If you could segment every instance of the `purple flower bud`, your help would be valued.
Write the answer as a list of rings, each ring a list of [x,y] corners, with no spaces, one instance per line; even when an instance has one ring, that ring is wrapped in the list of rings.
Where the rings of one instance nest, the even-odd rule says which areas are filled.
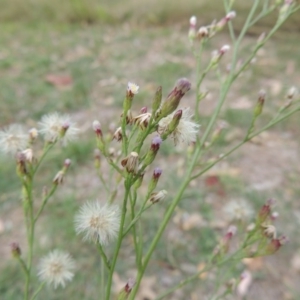
[[[153,179],[158,180],[160,177],[162,173],[162,169],[158,167],[156,167],[153,172]]]
[[[177,89],[177,90],[182,92],[183,94],[183,95],[188,91],[190,90],[191,86],[191,84],[187,78],[183,78],[179,79],[176,83],[175,89]]]
[[[64,162],[64,167],[68,168],[71,164],[71,160],[70,159],[66,159]]]
[[[140,111],[141,114],[147,113],[147,109],[148,111],[147,107],[142,107]]]
[[[154,150],[152,151],[157,152],[160,147],[160,146],[162,142],[162,140],[160,136],[155,136],[152,141],[151,146],[151,150]]]
[[[101,125],[99,121],[95,120],[94,122],[93,120],[93,129],[98,137],[102,137],[102,134]]]

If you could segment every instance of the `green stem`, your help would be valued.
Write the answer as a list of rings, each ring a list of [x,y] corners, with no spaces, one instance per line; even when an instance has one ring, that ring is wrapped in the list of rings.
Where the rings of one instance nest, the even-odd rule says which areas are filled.
[[[32,300],[36,299],[36,298],[39,293],[43,288],[45,286],[46,282],[42,282],[38,288],[33,295],[31,299]]]
[[[109,271],[110,271],[110,267],[111,269],[109,261],[104,251],[102,246],[99,244],[98,244],[96,245],[99,252],[101,256],[103,262],[103,266],[104,264],[108,270]]]
[[[110,300],[110,296],[112,283],[112,279],[117,260],[119,252],[119,251],[121,247],[123,236],[123,231],[125,220],[126,213],[127,209],[127,202],[129,197],[131,185],[131,176],[127,176],[129,177],[125,180],[125,192],[121,217],[119,231],[117,243],[111,265],[110,271],[108,276],[106,292],[106,300]]]
[[[47,194],[43,200],[42,204],[37,213],[34,219],[34,223],[36,223],[45,206],[52,195],[53,195],[57,188],[57,184],[53,184],[51,191]]]

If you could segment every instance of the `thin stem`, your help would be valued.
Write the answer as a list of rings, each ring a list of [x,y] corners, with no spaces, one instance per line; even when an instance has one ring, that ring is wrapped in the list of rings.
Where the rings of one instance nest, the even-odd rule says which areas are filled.
[[[108,270],[109,272],[111,268],[110,265],[109,261],[103,249],[102,245],[98,244],[95,246],[97,246],[97,250],[98,250],[101,256],[103,263],[106,267]]]
[[[249,135],[247,139],[242,141],[233,147],[227,152],[221,156],[198,173],[191,177],[191,180],[193,180],[200,176],[210,169],[217,163],[222,160],[233,152],[239,148],[254,137],[258,135],[262,132],[267,130],[273,126],[287,118],[298,111],[300,111],[300,107],[297,107],[281,117],[271,121],[265,126],[261,128],[261,129],[254,133]]]
[[[105,297],[105,265],[107,268],[105,261],[105,260],[102,256],[101,267],[100,265],[101,269],[101,280],[100,278],[101,285],[100,283],[101,289],[100,293],[101,295],[101,299],[104,299]]]
[[[32,300],[36,299],[36,298],[39,293],[44,287],[46,283],[47,282],[42,282],[38,288],[33,295],[31,299]]]
[[[112,283],[112,278],[117,260],[119,251],[121,247],[123,236],[123,231],[125,220],[126,213],[127,209],[127,203],[129,196],[131,185],[131,176],[127,176],[129,177],[125,180],[125,192],[122,211],[120,224],[118,237],[117,244],[115,250],[115,251],[111,265],[111,268],[108,276],[106,292],[106,300],[110,300],[110,296]]]
[[[18,256],[18,260],[20,264],[22,269],[24,272],[27,277],[28,275],[28,270],[26,264],[22,258],[23,257]]]
[[[57,184],[53,184],[51,191],[47,194],[43,200],[42,204],[39,209],[34,219],[34,223],[36,223],[45,206],[50,198],[54,193],[56,190],[58,185]]]

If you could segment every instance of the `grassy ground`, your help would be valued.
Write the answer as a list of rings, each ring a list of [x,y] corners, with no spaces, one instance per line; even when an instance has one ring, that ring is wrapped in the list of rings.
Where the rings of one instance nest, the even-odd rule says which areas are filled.
[[[5,46],[0,53],[0,127],[13,122],[24,123],[29,127],[34,126],[42,114],[54,111],[69,112],[82,130],[81,139],[63,151],[56,150],[42,167],[35,194],[38,199],[44,185],[50,182],[65,157],[70,157],[74,163],[65,183],[44,214],[37,230],[36,260],[50,249],[58,246],[71,252],[78,262],[78,271],[73,283],[64,290],[53,291],[49,289],[41,298],[46,300],[63,299],[96,299],[98,294],[99,278],[94,275],[98,270],[99,263],[95,249],[76,236],[73,227],[73,217],[80,204],[90,199],[103,197],[101,186],[93,169],[92,155],[94,146],[90,126],[91,120],[98,119],[109,128],[110,124],[118,122],[124,91],[128,80],[136,81],[142,88],[134,105],[136,111],[148,104],[157,85],[163,85],[165,97],[177,78],[184,76],[195,80],[194,71],[195,62],[190,52],[186,31],[175,25],[145,29],[123,25],[118,27],[75,25],[51,25],[40,22],[39,26],[6,24],[0,26],[0,43]],[[299,277],[291,259],[299,255],[300,244],[297,238],[297,229],[299,225],[300,207],[295,201],[299,196],[298,178],[299,170],[299,155],[298,150],[299,120],[295,117],[254,142],[247,145],[233,157],[221,163],[208,176],[192,184],[185,195],[173,220],[155,253],[142,290],[149,291],[147,295],[140,295],[138,299],[152,299],[154,294],[173,284],[185,274],[193,273],[204,258],[211,253],[217,239],[229,223],[226,214],[226,205],[233,200],[246,201],[255,210],[269,197],[277,198],[280,215],[278,226],[293,240],[275,258],[265,260],[256,268],[251,264],[241,266],[235,276],[246,267],[253,272],[254,282],[248,299],[299,299],[300,293],[296,284]],[[282,101],[286,89],[299,82],[300,61],[297,53],[300,43],[293,34],[277,36],[259,55],[256,63],[251,70],[247,70],[228,98],[228,104],[221,115],[229,126],[214,152],[208,153],[208,159],[219,154],[242,137],[249,123],[258,90],[264,87],[268,92],[266,107],[260,122],[264,122]],[[11,300],[21,300],[20,269],[11,259],[8,244],[17,240],[26,253],[20,197],[13,162],[0,157],[0,219],[1,223],[0,242],[1,269],[0,282],[0,299]],[[178,185],[184,166],[184,162],[170,143],[162,149],[159,163],[165,172],[159,187],[168,190],[171,195],[174,187]],[[118,288],[133,273],[132,241],[130,237],[124,241],[115,283]],[[208,279],[203,285],[193,284],[168,299],[203,299],[196,294],[204,294],[213,287]],[[206,126],[207,119],[214,105],[218,85],[212,76],[204,84],[211,92],[201,109],[203,115],[202,128]],[[163,212],[160,207],[153,206],[154,211],[145,215],[146,241],[147,246]],[[206,54],[207,59],[212,50],[227,42],[229,38],[224,34],[212,42]],[[190,92],[183,105],[193,103],[194,91]],[[248,37],[241,55],[247,53],[247,45],[257,37]],[[54,84],[49,82],[49,75],[60,80]],[[61,82],[63,78],[67,79],[67,84]]]

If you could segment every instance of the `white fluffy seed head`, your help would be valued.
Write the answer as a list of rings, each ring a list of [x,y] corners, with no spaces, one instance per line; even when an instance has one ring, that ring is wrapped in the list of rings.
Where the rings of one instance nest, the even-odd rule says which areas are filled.
[[[113,205],[107,204],[101,205],[99,201],[92,202],[88,202],[83,205],[75,217],[75,229],[77,234],[84,234],[84,240],[87,240],[100,243],[102,245],[106,245],[116,238],[119,230],[120,220],[120,211],[118,205]]]
[[[0,152],[2,152],[6,154],[15,154],[19,151],[25,150],[27,146],[29,141],[29,137],[28,135],[21,125],[17,124],[13,124],[9,126],[0,131]]]
[[[193,115],[190,110],[190,108],[183,108],[182,111],[182,115],[178,125],[175,129],[171,134],[171,138],[173,138],[175,145],[180,142],[189,144],[196,141],[196,140],[200,125],[192,121],[191,120],[193,116]],[[167,131],[168,126],[172,120],[174,115],[176,111],[159,121],[159,123],[158,131],[161,135],[166,129]]]
[[[60,285],[64,288],[67,282],[72,280],[74,275],[75,263],[74,261],[68,253],[58,250],[54,250],[44,257],[41,260],[38,266],[38,276],[41,281],[45,282],[49,285],[53,285],[55,289]]]
[[[43,136],[44,134],[44,139],[49,142],[57,142],[55,141],[60,140],[65,144],[70,141],[74,140],[77,136],[79,129],[75,127],[75,123],[73,123],[68,115],[62,115],[56,112],[55,113],[44,115],[39,123],[40,130],[39,131]]]

